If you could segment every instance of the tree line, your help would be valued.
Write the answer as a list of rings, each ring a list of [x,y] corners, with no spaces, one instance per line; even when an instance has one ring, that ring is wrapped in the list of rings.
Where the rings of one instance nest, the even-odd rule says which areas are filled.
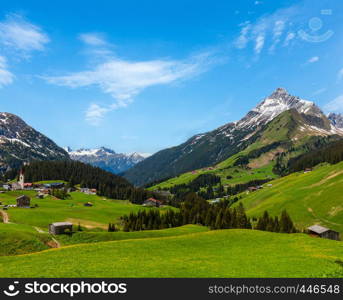
[[[176,227],[188,224],[197,224],[207,226],[213,230],[220,229],[231,229],[236,228],[249,229],[253,229],[252,221],[246,215],[244,207],[241,202],[237,207],[231,208],[229,202],[224,200],[216,204],[210,204],[195,193],[189,193],[182,204],[179,211],[175,211],[170,209],[164,212],[157,209],[145,210],[134,213],[133,212],[128,215],[124,215],[121,219],[123,224],[123,231],[130,231],[153,230]],[[257,224],[254,229],[264,230],[269,231],[290,233],[295,232],[295,228],[291,219],[285,210],[281,215],[280,220],[278,217],[272,218],[266,212],[262,217],[258,219]]]
[[[288,168],[290,173],[299,171],[303,170],[307,168],[311,168],[321,163],[326,162],[331,164],[335,164],[339,162],[343,161],[343,139],[338,141],[330,144],[321,149],[307,153],[296,158],[290,159]]]
[[[141,204],[149,197],[155,197],[162,199],[159,194],[132,186],[126,179],[96,167],[81,162],[68,160],[69,161],[34,161],[23,167],[26,182],[32,182],[50,180],[60,180],[67,181],[70,188],[80,183],[80,187],[92,188],[96,189],[98,195],[114,199],[130,200],[132,203]],[[56,197],[60,197],[64,198],[64,196],[60,190],[54,192]],[[19,173],[19,168],[15,172],[11,171],[11,175],[16,174],[17,177]]]

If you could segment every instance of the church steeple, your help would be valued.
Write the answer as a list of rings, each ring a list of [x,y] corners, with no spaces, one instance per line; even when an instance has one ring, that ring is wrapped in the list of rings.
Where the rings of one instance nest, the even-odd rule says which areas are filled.
[[[21,189],[25,189],[24,188],[25,179],[23,167],[20,171],[19,178],[19,182],[18,182],[21,188]]]

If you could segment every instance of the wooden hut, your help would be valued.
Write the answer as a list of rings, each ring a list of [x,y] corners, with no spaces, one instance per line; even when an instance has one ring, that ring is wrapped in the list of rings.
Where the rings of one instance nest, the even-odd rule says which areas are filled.
[[[30,197],[27,196],[27,195],[23,195],[21,196],[16,199],[17,205],[17,207],[30,207]]]
[[[322,238],[330,239],[335,240],[340,240],[339,233],[339,232],[334,231],[325,227],[318,225],[314,225],[307,228],[310,235]]]
[[[72,233],[72,223],[68,222],[54,222],[56,223],[49,224],[49,233],[52,234],[57,235],[67,233]]]

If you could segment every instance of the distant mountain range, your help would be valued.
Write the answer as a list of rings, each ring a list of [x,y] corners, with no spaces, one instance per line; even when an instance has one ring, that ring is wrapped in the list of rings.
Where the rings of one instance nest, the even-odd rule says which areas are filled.
[[[182,173],[214,165],[245,149],[258,140],[261,146],[268,146],[278,141],[281,135],[284,142],[289,142],[284,151],[288,151],[295,145],[305,144],[310,136],[325,137],[332,136],[343,137],[343,117],[338,114],[329,114],[328,118],[313,102],[291,95],[284,88],[278,88],[260,103],[238,122],[229,123],[210,132],[196,135],[181,145],[160,151],[136,165],[124,173],[125,177],[135,185],[140,185],[176,176]],[[277,117],[287,111],[291,113],[276,120]],[[275,124],[267,126],[273,119]]]
[[[147,154],[141,154],[136,152],[129,154],[117,153],[110,149],[103,147],[98,148],[94,149],[79,149],[74,151],[68,147],[64,149],[68,152],[71,159],[79,161],[93,165],[101,168],[107,171],[117,174],[124,172],[138,163],[144,160],[147,156]]]
[[[22,119],[15,115],[10,113],[2,112],[4,113],[0,113],[0,172],[5,172],[11,168],[15,168],[21,166],[25,162],[33,160],[52,160],[69,159],[68,153],[63,149],[58,146],[51,140],[25,123]]]

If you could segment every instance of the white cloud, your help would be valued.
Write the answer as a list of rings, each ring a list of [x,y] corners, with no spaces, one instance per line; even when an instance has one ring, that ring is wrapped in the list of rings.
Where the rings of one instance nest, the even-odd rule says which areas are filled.
[[[271,14],[262,16],[254,22],[246,22],[239,25],[241,27],[240,34],[234,42],[235,48],[242,49],[248,47],[251,43],[256,54],[260,54],[267,45],[270,53],[272,53],[279,44],[283,46],[288,46],[291,41],[296,37],[295,30],[291,30],[294,23],[294,19],[298,17],[301,12],[298,6],[292,6],[292,7],[280,9]]]
[[[245,48],[249,40],[248,37],[248,33],[250,29],[251,25],[250,26],[249,22],[246,22],[240,25],[242,26],[241,30],[240,35],[235,42],[235,46],[240,49]]]
[[[44,50],[45,44],[49,42],[48,36],[43,32],[41,28],[27,21],[19,15],[11,14],[6,17],[4,21],[0,22],[0,43],[6,47],[10,49],[15,50],[21,52],[27,56],[30,52],[35,51],[40,51]]]
[[[285,38],[283,45],[284,47],[288,46],[291,41],[296,37],[296,34],[292,32],[288,32]]]
[[[169,60],[165,59],[145,61],[129,61],[113,57],[107,58],[105,62],[99,63],[92,69],[77,72],[62,76],[44,76],[43,79],[52,84],[74,88],[94,86],[99,88],[103,92],[112,96],[116,100],[113,104],[106,106],[101,106],[97,104],[91,104],[86,114],[86,120],[93,124],[98,124],[99,122],[107,112],[120,108],[125,107],[132,102],[134,97],[145,89],[152,86],[169,84],[194,77],[207,70],[210,65],[216,61],[214,57],[210,53],[206,52],[201,54],[195,55],[185,60]]]
[[[309,58],[307,62],[310,63],[314,63],[318,61],[319,61],[319,57],[318,56],[314,56],[310,58],[310,60]]]
[[[104,116],[109,110],[109,108],[101,107],[100,105],[93,103],[92,102],[86,112],[86,121],[93,125],[97,125],[100,123]]]
[[[260,53],[263,48],[265,40],[265,36],[262,34],[261,34],[257,36],[255,42],[255,53],[258,54]]]
[[[6,58],[2,56],[0,56],[0,88],[4,87],[3,86],[11,84],[13,82],[14,76],[9,70],[8,72]]]
[[[79,35],[79,39],[85,43],[91,46],[103,46],[107,44],[102,34],[98,33],[84,33]]]
[[[339,96],[333,100],[327,103],[324,107],[325,111],[330,112],[339,112],[343,113],[343,95],[341,95]]]

